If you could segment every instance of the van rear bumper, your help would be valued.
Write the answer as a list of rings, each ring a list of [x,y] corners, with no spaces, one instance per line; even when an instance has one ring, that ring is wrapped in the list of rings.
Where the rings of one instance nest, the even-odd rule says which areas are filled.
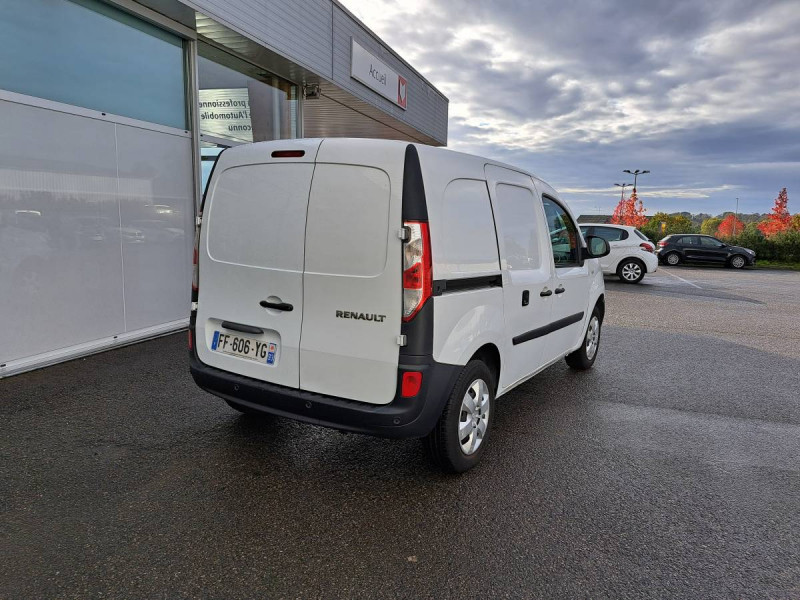
[[[422,437],[430,433],[440,416],[451,390],[462,367],[435,362],[430,356],[399,356],[403,363],[398,366],[398,381],[395,399],[389,404],[377,405],[324,395],[273,384],[210,367],[199,360],[195,352],[191,352],[190,372],[198,386],[209,393],[251,409],[344,431],[394,438],[411,438]],[[418,371],[423,373],[422,386],[418,395],[412,398],[401,398],[400,393],[400,380],[404,371]]]

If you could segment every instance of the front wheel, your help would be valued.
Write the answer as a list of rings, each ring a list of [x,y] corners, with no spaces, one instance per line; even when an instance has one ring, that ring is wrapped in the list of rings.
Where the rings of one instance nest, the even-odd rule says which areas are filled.
[[[459,473],[476,466],[484,452],[491,425],[495,387],[494,376],[486,364],[478,360],[472,360],[465,366],[452,390],[447,403],[439,420],[427,438],[427,446],[432,458],[444,471]]]
[[[572,368],[578,370],[587,370],[591,368],[595,361],[599,347],[602,322],[599,313],[596,308],[592,313],[583,342],[580,348],[565,357],[567,364]]]
[[[734,255],[729,262],[730,266],[736,269],[740,269],[744,267],[746,263],[746,261],[744,257],[740,255]]]

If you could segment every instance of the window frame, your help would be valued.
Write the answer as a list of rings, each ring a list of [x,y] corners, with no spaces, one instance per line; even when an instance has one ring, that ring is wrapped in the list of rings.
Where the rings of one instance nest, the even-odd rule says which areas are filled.
[[[542,193],[540,199],[545,218],[545,225],[550,243],[551,259],[555,268],[566,268],[583,267],[585,262],[583,256],[583,246],[581,242],[581,233],[580,226],[577,222],[571,215],[562,202],[558,200],[548,193]],[[577,260],[564,263],[556,263],[555,258],[555,252],[553,251],[552,238],[550,238],[549,223],[547,216],[547,211],[544,202],[546,200],[550,201],[563,211],[569,221],[573,225],[575,235]]]

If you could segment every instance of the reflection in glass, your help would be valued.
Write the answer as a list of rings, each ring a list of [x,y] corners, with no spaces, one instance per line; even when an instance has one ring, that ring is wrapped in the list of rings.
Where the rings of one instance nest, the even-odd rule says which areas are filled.
[[[201,42],[198,46],[199,108],[200,131],[202,135],[242,142],[264,141],[297,137],[296,117],[297,113],[297,87],[248,63]]]
[[[3,43],[3,56],[0,62],[0,88],[23,94],[178,128],[185,129],[186,120],[182,41],[178,37],[97,0],[82,0],[78,3],[65,0],[4,0],[0,27],[0,37]]]

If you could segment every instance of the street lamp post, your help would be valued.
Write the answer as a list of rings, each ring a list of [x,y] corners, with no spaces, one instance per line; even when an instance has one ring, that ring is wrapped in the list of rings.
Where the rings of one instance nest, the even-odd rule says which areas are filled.
[[[614,185],[621,188],[621,201],[625,200],[624,199],[624,188],[631,184],[628,183],[624,183],[620,184],[621,183],[615,183]]]
[[[626,173],[634,175],[634,178],[633,191],[636,192],[636,188],[637,178],[639,174],[646,174],[651,172],[648,170],[642,170],[636,169],[635,171],[627,170],[623,170],[624,173]]]

